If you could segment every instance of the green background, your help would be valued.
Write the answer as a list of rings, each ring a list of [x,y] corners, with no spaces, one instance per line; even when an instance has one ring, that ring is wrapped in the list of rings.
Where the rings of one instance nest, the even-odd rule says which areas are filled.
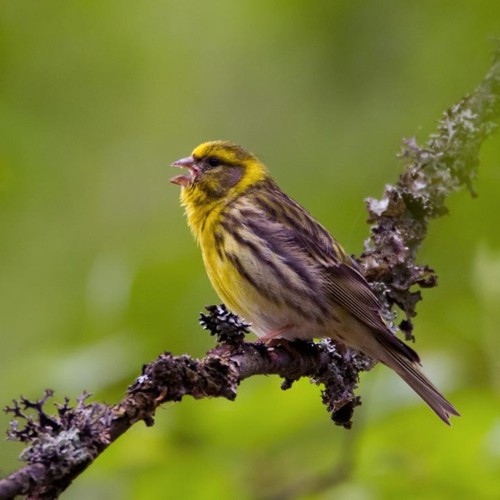
[[[168,183],[171,162],[188,154],[200,141],[230,138],[261,156],[280,185],[325,224],[351,253],[361,253],[367,229],[363,198],[381,195],[385,183],[395,181],[402,167],[395,157],[404,136],[426,140],[442,111],[476,86],[489,66],[493,37],[500,37],[500,4],[498,0],[470,1],[232,1],[5,0],[0,3],[0,400],[3,407],[20,394],[37,398],[46,386],[55,389],[58,400],[89,390],[97,400],[116,402],[144,364],[164,350],[201,357],[214,343],[196,324],[204,304],[217,303],[178,203],[178,187]],[[408,388],[382,366],[361,377],[362,406],[356,413],[353,431],[334,427],[320,401],[319,389],[305,380],[283,393],[278,377],[256,377],[241,384],[237,401],[188,399],[159,409],[154,428],[137,425],[95,462],[62,497],[70,499],[126,499],[325,498],[346,499],[425,498],[498,498],[500,494],[500,239],[498,201],[500,193],[500,136],[484,144],[476,200],[463,191],[449,199],[451,215],[434,222],[419,258],[438,270],[440,287],[425,292],[416,321],[417,346],[427,372],[463,415],[446,428]],[[0,446],[0,469],[4,475],[18,467],[19,444],[4,441]],[[8,417],[2,414],[0,428],[7,428]]]

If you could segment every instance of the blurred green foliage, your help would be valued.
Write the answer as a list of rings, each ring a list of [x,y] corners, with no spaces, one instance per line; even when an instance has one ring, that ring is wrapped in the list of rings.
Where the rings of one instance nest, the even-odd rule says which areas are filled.
[[[178,204],[178,188],[168,183],[170,162],[189,153],[200,141],[228,138],[261,155],[282,187],[312,211],[352,253],[359,253],[367,233],[363,197],[380,195],[384,184],[395,180],[401,167],[394,156],[404,135],[425,140],[442,111],[473,88],[488,68],[493,37],[500,37],[500,3],[496,1],[317,1],[106,1],[8,0],[0,3],[0,398],[2,407],[20,394],[36,398],[46,386],[73,397],[88,389],[100,400],[117,401],[145,363],[164,350],[202,356],[214,343],[196,324],[203,305],[216,302]],[[440,288],[427,292],[416,319],[417,345],[427,371],[463,415],[448,429],[396,377],[381,366],[361,378],[363,403],[351,433],[331,425],[316,389],[304,380],[283,393],[276,378],[255,378],[242,384],[237,402],[185,400],[160,411],[153,429],[138,425],[118,441],[62,496],[69,499],[259,498],[282,493],[301,498],[369,499],[390,498],[498,498],[500,494],[500,238],[498,209],[500,141],[497,136],[483,147],[477,200],[462,192],[449,201],[450,215],[433,224],[420,259],[439,270]],[[3,442],[0,457],[2,474],[18,467],[19,445]],[[7,428],[8,417],[2,416],[0,427]]]

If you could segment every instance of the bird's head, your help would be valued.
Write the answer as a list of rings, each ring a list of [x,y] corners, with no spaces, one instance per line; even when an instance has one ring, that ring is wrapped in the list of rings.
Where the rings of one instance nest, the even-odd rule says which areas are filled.
[[[182,189],[182,197],[187,204],[194,204],[198,205],[215,202],[245,191],[248,187],[268,177],[267,169],[255,156],[236,144],[226,141],[213,141],[204,143],[195,148],[190,156],[174,162],[172,166],[189,169],[187,173],[175,176],[169,180],[173,183],[180,185]]]

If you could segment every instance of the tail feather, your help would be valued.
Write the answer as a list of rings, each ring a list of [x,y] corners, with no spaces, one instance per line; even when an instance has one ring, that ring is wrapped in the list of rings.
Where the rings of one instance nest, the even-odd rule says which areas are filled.
[[[450,425],[449,417],[452,415],[456,416],[460,415],[451,403],[444,398],[444,397],[423,373],[418,362],[418,356],[411,354],[410,356],[407,351],[414,353],[414,351],[395,337],[391,339],[379,338],[379,342],[384,351],[385,356],[380,356],[379,360],[394,370],[429,406],[446,424]],[[393,339],[405,347],[403,348],[394,349],[394,344]]]

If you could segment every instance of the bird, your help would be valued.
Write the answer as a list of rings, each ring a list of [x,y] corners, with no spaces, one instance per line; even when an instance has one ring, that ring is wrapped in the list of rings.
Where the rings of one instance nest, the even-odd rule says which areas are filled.
[[[266,344],[274,339],[305,340],[328,338],[365,354],[395,371],[429,406],[445,423],[450,424],[450,416],[460,415],[424,374],[418,354],[395,335],[383,317],[381,304],[356,263],[344,250],[338,241],[309,212],[280,189],[264,164],[258,157],[233,142],[219,140],[201,143],[189,156],[175,161],[172,166],[187,169],[186,173],[174,176],[169,181],[180,186],[180,201],[185,211],[189,228],[201,249],[204,265],[213,288],[229,310],[251,323],[253,332]]]

